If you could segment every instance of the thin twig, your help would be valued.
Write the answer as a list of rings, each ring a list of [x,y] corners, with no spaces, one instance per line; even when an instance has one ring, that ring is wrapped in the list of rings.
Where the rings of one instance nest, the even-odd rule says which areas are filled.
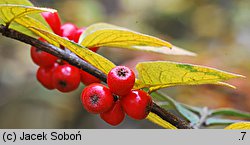
[[[185,121],[176,116],[170,112],[164,109],[157,105],[158,104],[153,103],[153,105],[151,109],[152,112],[156,114],[164,120],[170,123],[176,127],[180,129],[191,129],[192,127]]]
[[[203,125],[204,125],[205,122],[207,118],[210,114],[210,113],[207,107],[204,107],[202,110],[200,119],[198,123],[193,126],[193,128],[199,128]]]
[[[63,50],[50,44],[46,43],[34,38],[14,30],[10,29],[3,25],[0,25],[0,33],[4,36],[29,44],[41,50],[49,53],[60,58],[77,67],[93,75],[98,78],[102,81],[106,83],[107,77],[105,74],[90,64],[85,61],[74,54]],[[151,109],[152,112],[156,114],[164,120],[167,121],[172,124],[178,128],[183,129],[189,129],[193,128],[185,121],[181,119],[170,112],[166,110],[165,110],[156,104],[154,102]]]

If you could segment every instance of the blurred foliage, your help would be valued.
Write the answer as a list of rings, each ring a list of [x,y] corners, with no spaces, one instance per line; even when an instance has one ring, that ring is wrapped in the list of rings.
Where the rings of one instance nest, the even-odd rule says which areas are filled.
[[[146,0],[72,0],[31,0],[35,5],[54,8],[58,10],[61,18],[65,22],[74,22],[78,27],[87,26],[93,23],[104,21],[113,24],[159,37],[173,43],[173,44],[197,53],[198,57],[176,56],[166,56],[155,54],[118,49],[103,48],[98,52],[118,64],[122,64],[134,68],[138,62],[148,60],[170,60],[209,66],[244,75],[248,78],[246,79],[237,79],[229,82],[237,87],[235,90],[220,86],[215,86],[209,85],[186,87],[185,86],[165,89],[161,90],[175,99],[186,104],[202,107],[206,106],[212,109],[222,107],[239,109],[243,111],[250,111],[250,93],[248,89],[250,86],[248,79],[250,76],[250,63],[248,59],[250,56],[250,18],[249,14],[250,1],[246,0],[237,1],[233,0],[219,0],[215,1],[203,0],[156,0],[152,1]],[[80,86],[77,91],[70,93],[64,94],[57,91],[49,91],[43,88],[36,80],[36,67],[31,60],[29,50],[30,46],[24,44],[4,37],[0,37],[0,128],[112,128],[104,122],[97,116],[87,113],[81,106],[79,95],[83,86]],[[115,128],[159,128],[148,121],[135,121],[126,117],[124,123]]]

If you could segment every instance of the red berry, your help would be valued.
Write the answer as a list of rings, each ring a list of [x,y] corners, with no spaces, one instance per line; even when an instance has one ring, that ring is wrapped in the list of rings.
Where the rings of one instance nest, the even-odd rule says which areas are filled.
[[[41,13],[42,15],[50,26],[54,33],[58,34],[58,35],[60,34],[60,30],[61,22],[57,12],[54,13],[50,12],[43,12]]]
[[[67,92],[75,90],[79,85],[80,81],[80,74],[79,69],[75,67],[68,64],[64,64],[57,67],[54,71],[52,78],[52,82],[56,89],[57,89],[62,92]]]
[[[81,99],[83,106],[88,112],[98,114],[96,113],[101,113],[105,112],[109,110],[113,107],[114,103],[114,99],[112,94],[108,88],[104,85],[96,83],[94,83],[84,88],[81,95]]]
[[[81,35],[86,29],[85,27],[78,29],[77,29],[76,33],[75,31],[74,42],[78,43],[79,41],[79,39]],[[100,48],[98,47],[97,47],[88,48],[92,51],[95,52],[98,52],[96,51]]]
[[[83,28],[78,29],[75,34],[74,40],[77,44],[79,40],[79,39],[81,35],[81,34],[87,29],[83,27]]]
[[[130,92],[134,85],[135,79],[135,75],[133,71],[127,67],[125,66],[117,66],[111,70],[108,74],[107,81],[107,83],[111,91],[112,92],[117,95],[121,97],[125,96],[126,95]]]
[[[81,76],[81,80],[83,84],[88,85],[92,84],[93,83],[100,83],[101,81],[99,79],[92,75],[82,70],[80,70]]]
[[[34,63],[40,66],[48,67],[53,66],[54,63],[57,59],[58,58],[48,53],[38,49],[38,48],[32,46],[31,49],[31,57]],[[44,40],[40,38],[39,40],[44,41]]]
[[[90,51],[97,52],[99,48],[99,47],[93,47],[88,49],[92,50]]]
[[[60,27],[60,36],[68,38],[70,40],[74,40],[76,31],[77,31],[77,28],[74,24],[70,23],[66,23]]]
[[[135,91],[131,91],[127,96],[123,97],[121,101],[122,105],[123,108],[127,115],[131,117],[132,118],[139,120],[146,118],[150,111],[151,106],[152,104],[152,100],[150,96],[145,92],[141,90],[133,90]]]
[[[54,89],[55,88],[52,83],[52,77],[53,71],[53,67],[51,67],[49,68],[40,66],[38,70],[37,69],[37,73],[36,76],[38,81],[46,88],[50,90]]]
[[[113,108],[106,112],[100,114],[100,116],[103,120],[111,125],[115,126],[119,124],[124,120],[125,114],[122,108],[120,101],[118,100],[113,107]]]

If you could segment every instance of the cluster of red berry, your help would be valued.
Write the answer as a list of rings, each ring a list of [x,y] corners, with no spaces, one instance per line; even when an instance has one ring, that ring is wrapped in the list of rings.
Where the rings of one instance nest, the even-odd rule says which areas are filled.
[[[79,85],[81,81],[86,85],[88,85],[92,83],[99,83],[100,81],[99,79],[84,71],[77,68],[58,58],[46,52],[42,51],[37,48],[33,47],[31,47],[31,57],[34,63],[38,65],[39,67],[38,71],[37,72],[37,80],[46,88],[51,90],[53,89],[57,89],[62,92],[69,92],[75,90]],[[62,25],[61,26],[61,21],[58,15],[58,13],[44,12],[43,11],[42,15],[49,25],[54,32],[56,34],[66,38],[77,43],[79,39],[80,36],[85,29],[86,28],[77,28],[74,24],[70,23],[66,23]],[[95,52],[99,49],[97,48],[88,48],[91,50]],[[40,38],[39,40],[44,41],[44,40]],[[63,47],[62,47],[62,49],[68,49]]]
[[[152,100],[150,96],[145,92],[141,90],[132,90],[135,82],[135,75],[133,71],[127,67],[123,66],[118,66],[114,68],[110,71],[108,75],[107,80],[108,87],[100,83],[101,81],[97,78],[86,72],[71,65],[57,57],[52,55],[37,48],[31,46],[31,55],[32,59],[39,67],[37,74],[37,79],[45,88],[50,89],[56,89],[62,92],[67,92],[75,90],[79,85],[81,81],[87,86],[83,91],[81,96],[81,100],[84,107],[87,111],[96,114],[100,114],[100,116],[103,120],[112,125],[117,125],[121,123],[124,119],[125,113],[132,118],[139,120],[146,118],[150,110],[152,104]],[[59,35],[77,43],[78,43],[80,35],[84,32],[85,28],[77,28],[74,24],[68,23],[61,25],[61,22],[58,13],[44,12],[43,11],[42,15],[49,25],[55,34]],[[95,52],[99,49],[97,48],[88,48]],[[41,37],[40,40],[45,42]],[[60,49],[68,49],[63,47]]]
[[[133,71],[127,67],[123,66],[117,66],[110,71],[108,75],[107,80],[108,87],[99,83],[95,83],[88,86],[82,91],[81,98],[82,103],[84,107],[88,112],[96,114],[100,114],[100,116],[103,120],[112,125],[117,125],[121,123],[125,116],[125,112],[129,116],[134,119],[140,120],[146,118],[149,113],[152,104],[152,100],[150,96],[145,92],[141,90],[132,90],[135,82],[135,75]]]

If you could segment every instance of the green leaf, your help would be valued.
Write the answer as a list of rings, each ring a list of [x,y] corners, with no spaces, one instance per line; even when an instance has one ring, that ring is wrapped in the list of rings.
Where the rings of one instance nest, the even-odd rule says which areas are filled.
[[[221,82],[230,79],[234,78],[243,77],[243,76],[218,70],[217,69],[201,66],[189,64],[179,63],[164,61],[157,61],[153,62],[142,62],[137,64],[136,68],[138,72],[138,79],[134,87],[134,89],[145,88],[150,88],[150,92],[158,89],[172,86],[185,85],[191,85],[212,84],[216,84],[229,86],[228,84]]]
[[[6,25],[7,26],[12,29],[16,30],[30,36],[35,37],[37,36],[32,33],[32,32],[25,27],[16,23],[17,20],[22,18],[23,17],[28,16],[33,18],[40,22],[40,24],[44,24],[43,25],[48,28],[45,30],[51,31],[51,30],[48,26],[48,25],[45,21],[40,14],[36,14],[46,11],[52,12],[56,12],[56,10],[45,8],[41,8],[29,6],[22,5],[8,4],[0,4],[0,24]],[[30,5],[32,4],[30,3],[26,2]],[[3,3],[2,0],[1,3]],[[13,2],[15,1],[10,1]],[[6,2],[5,0],[4,2]]]
[[[186,119],[192,123],[190,124],[197,124],[199,122],[199,118],[198,115],[190,111],[184,107],[179,103],[174,100],[170,97],[165,94],[158,92],[153,92],[151,95],[154,99],[155,97],[159,99],[164,100],[170,103],[172,107],[173,106],[178,112],[178,113]]]
[[[191,111],[197,114],[201,115],[203,112],[203,110],[204,108],[193,106],[192,106],[185,104],[181,104],[182,106]]]
[[[177,129],[177,128],[168,122],[164,120],[155,114],[151,112],[150,112],[148,116],[147,117],[148,120],[158,125],[164,127],[162,128],[171,129]]]
[[[246,118],[250,119],[250,113],[241,111],[239,110],[227,108],[219,108],[221,109],[212,110],[211,112],[211,116],[215,116],[219,115],[226,116],[232,116]]]
[[[95,53],[88,49],[74,42],[59,36],[55,34],[38,28],[32,27],[29,28],[47,41],[49,42],[52,41],[55,43],[57,43],[65,47],[77,55],[81,58],[85,60],[94,66],[98,69],[102,71],[103,73],[108,74],[111,69],[115,67],[115,66],[112,62],[100,55],[96,53]]]
[[[217,125],[228,125],[233,123],[240,122],[240,120],[233,120],[229,119],[217,118],[208,118],[207,120],[206,118],[205,124],[206,126]]]
[[[250,122],[239,122],[232,124],[226,127],[225,129],[245,129],[243,130],[248,129],[249,131],[250,127]]]

